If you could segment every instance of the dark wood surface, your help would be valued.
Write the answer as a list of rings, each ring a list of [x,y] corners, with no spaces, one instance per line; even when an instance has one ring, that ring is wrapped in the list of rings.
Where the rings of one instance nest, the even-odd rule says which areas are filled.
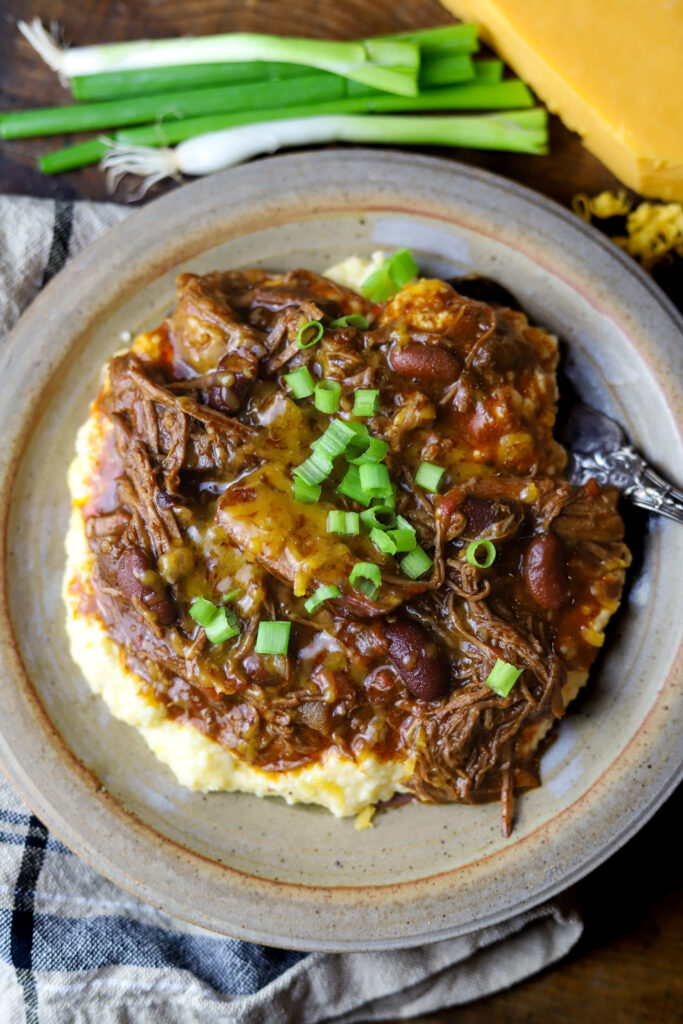
[[[683,895],[680,885],[680,823],[683,811],[683,795],[679,790],[628,845],[576,887],[585,922],[585,934],[575,949],[559,964],[508,991],[454,1010],[420,1019],[422,1024],[550,1024],[580,1021],[584,1024],[670,1024],[683,1021],[683,985],[680,968],[683,939]],[[435,0],[376,0],[371,4],[364,0],[196,0],[190,3],[173,0],[54,0],[42,5],[24,0],[4,0],[0,9],[0,111],[68,102],[68,95],[16,31],[16,20],[40,15],[58,20],[72,44],[236,30],[266,31],[326,37],[348,38],[450,22],[450,17]],[[582,147],[578,139],[553,118],[551,124],[551,154],[545,157],[431,149],[433,153],[485,167],[534,188],[568,206],[576,191],[594,192],[618,185],[611,173]],[[0,142],[0,193],[67,198],[109,199],[102,174],[94,167],[51,178],[41,176],[35,167],[37,155],[77,140],[73,138]],[[674,298],[682,292],[680,270],[662,281]]]

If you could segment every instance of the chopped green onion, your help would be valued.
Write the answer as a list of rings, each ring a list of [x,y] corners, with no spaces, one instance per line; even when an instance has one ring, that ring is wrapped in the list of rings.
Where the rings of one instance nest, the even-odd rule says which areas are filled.
[[[360,440],[354,440],[346,454],[347,460],[351,463],[358,465],[369,462],[381,462],[386,455],[389,447],[388,443],[380,438],[368,437],[361,442]]]
[[[211,643],[218,644],[239,634],[240,628],[237,618],[233,610],[215,606],[212,602],[204,598],[197,598],[190,607],[190,616],[204,628],[207,637]]]
[[[320,483],[329,476],[333,468],[331,460],[321,453],[314,451],[312,455],[301,464],[292,470],[294,476],[299,477],[310,486]]]
[[[502,697],[506,697],[510,692],[523,670],[519,669],[498,658],[486,681],[486,685]]]
[[[353,313],[338,318],[332,321],[329,325],[330,328],[340,328],[348,326],[352,326],[358,329],[365,330],[370,326],[370,320],[361,314],[357,313]]]
[[[396,522],[396,516],[394,510],[388,505],[376,505],[360,513],[360,518],[364,525],[369,529],[377,528],[381,530],[386,530],[392,528]]]
[[[309,484],[299,477],[295,475],[294,480],[294,499],[299,502],[309,504],[314,504],[319,501],[321,494],[321,488],[320,484]]]
[[[359,467],[351,464],[337,487],[337,492],[350,498],[358,502],[366,507],[370,504],[370,495],[366,493],[361,484]]]
[[[394,543],[396,552],[411,552],[417,545],[415,529],[409,528],[400,528],[388,530],[388,535]]]
[[[372,499],[372,504],[385,506],[395,510],[396,506],[396,491],[392,484],[391,491],[383,496]]]
[[[359,466],[360,484],[364,491],[371,497],[376,497],[384,495],[391,490],[391,485],[388,468],[384,464],[370,463],[363,463]]]
[[[381,573],[379,567],[374,563],[360,562],[355,565],[350,574],[349,580],[353,588],[359,591],[374,600],[381,586]]]
[[[415,546],[401,561],[400,565],[404,573],[412,579],[417,579],[432,568],[433,562],[423,549],[419,546]]]
[[[316,344],[322,338],[324,331],[323,325],[318,320],[309,320],[300,327],[297,333],[296,341],[299,348],[304,349],[311,347]],[[304,342],[304,336],[310,331],[310,340]]]
[[[204,627],[207,637],[212,644],[219,644],[240,634],[239,622],[233,609],[223,607],[218,609],[216,614],[209,624]]]
[[[200,597],[193,601],[189,610],[190,616],[201,626],[206,627],[212,621],[218,610],[212,602],[204,598]]]
[[[291,373],[283,375],[296,400],[309,397],[314,393],[315,387],[315,382],[308,368],[304,366],[297,369]]]
[[[320,411],[327,414],[332,414],[338,411],[340,406],[341,386],[339,382],[331,380],[324,380],[315,385],[314,398],[314,405]]]
[[[358,512],[347,512],[339,510],[332,510],[328,513],[327,520],[327,532],[350,536],[354,535],[358,535],[360,531],[359,516]]]
[[[231,602],[238,598],[242,592],[240,588],[236,588],[227,593],[223,595],[222,599],[222,603],[226,604]]]
[[[374,302],[385,301],[397,292],[418,274],[418,267],[412,255],[408,249],[398,250],[384,261],[381,266],[364,281],[361,287],[362,294]]]
[[[255,647],[256,654],[283,655],[287,653],[291,628],[291,621],[263,621],[259,623]]]
[[[422,462],[419,467],[415,478],[415,482],[429,492],[438,493],[440,484],[446,471],[443,467],[427,462]]]
[[[379,389],[357,389],[354,394],[354,404],[352,414],[356,416],[372,417],[377,413],[379,405]]]
[[[305,601],[304,606],[306,610],[309,614],[314,614],[323,605],[326,600],[340,597],[341,593],[337,586],[332,585],[328,586],[321,586]]]
[[[352,425],[340,419],[333,419],[322,435],[313,442],[311,446],[314,451],[329,459],[333,459],[344,452],[353,441],[356,435]]]
[[[396,546],[390,534],[379,528],[371,528],[370,535],[370,539],[378,550],[385,554],[392,555],[396,553]]]
[[[469,564],[481,568],[489,568],[495,560],[496,556],[496,549],[493,543],[486,538],[481,540],[476,540],[469,544],[466,551],[466,558]],[[483,547],[484,555],[481,561],[477,554]]]

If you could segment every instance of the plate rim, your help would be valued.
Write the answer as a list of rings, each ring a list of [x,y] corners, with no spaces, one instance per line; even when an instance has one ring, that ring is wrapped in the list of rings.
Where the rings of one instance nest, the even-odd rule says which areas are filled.
[[[248,875],[186,849],[143,822],[107,794],[91,771],[83,766],[58,734],[25,671],[11,631],[5,575],[0,596],[0,641],[4,635],[5,651],[20,682],[19,692],[12,692],[15,713],[39,726],[50,749],[79,781],[82,790],[101,807],[104,816],[122,817],[144,847],[147,841],[168,850],[191,867],[199,861],[234,877],[245,888],[283,893],[301,889],[329,906],[338,902],[335,893],[367,894],[381,890],[384,897],[409,891],[418,893],[440,879],[464,871],[461,867],[416,880],[370,887],[340,886],[332,889],[281,882]],[[398,151],[384,151],[381,158],[375,149],[331,149],[315,155],[319,161],[363,166],[389,163],[408,167],[409,172],[423,164],[435,171],[477,180],[497,191],[505,191],[543,209],[599,245],[611,260],[637,279],[679,331],[683,329],[683,320],[669,299],[638,265],[595,229],[552,200],[501,176],[449,160]],[[12,783],[49,828],[92,867],[149,904],[160,905],[143,877],[132,878],[120,865],[109,863],[103,868],[102,851],[93,846],[93,836],[81,836],[48,798],[13,750],[4,719],[0,721],[0,763]],[[143,219],[152,223],[165,211],[177,208],[178,192],[172,192],[139,209],[108,230],[71,261],[36,298],[6,338],[0,352],[0,367],[49,307],[56,292],[83,276],[84,269],[107,255],[107,250],[134,235]],[[513,904],[515,913],[532,908],[578,880],[616,851],[653,815],[683,776],[683,765],[674,765],[620,832],[569,873]],[[251,186],[258,177],[267,177],[275,164],[283,168],[281,178],[287,177],[286,163],[296,176],[295,167],[308,159],[305,153],[274,157],[215,175],[208,179],[182,187],[188,208],[218,193],[226,180],[242,180]],[[327,938],[304,941],[298,935],[295,948],[323,951],[396,948],[466,933],[473,927],[469,924],[401,936],[391,935],[358,944],[358,939]],[[9,501],[19,464],[37,420],[35,416],[12,460],[0,459],[0,482],[4,479],[2,489],[0,571],[5,568]],[[108,299],[105,312],[86,311],[86,325],[72,339],[72,352],[59,361],[59,367],[75,357],[88,340],[83,336],[96,315],[108,316],[130,293],[130,287],[123,286]],[[291,947],[292,937],[269,934],[229,921],[229,930],[218,927],[218,931],[249,940]],[[201,244],[197,251],[152,263],[152,272],[136,286],[141,290],[164,270],[218,243]],[[186,904],[170,906],[167,898],[162,909],[207,928],[205,916],[188,915]],[[491,925],[510,916],[509,904],[476,921],[477,928]],[[603,775],[565,811],[564,815],[595,792],[603,779]],[[628,743],[603,774],[610,774],[629,749]],[[420,214],[420,210],[394,209],[393,213]],[[82,279],[79,284],[92,291],[94,285]],[[34,408],[44,391],[33,397]],[[144,258],[136,253],[133,264]],[[657,709],[654,704],[645,720]],[[632,741],[641,734],[642,723]]]

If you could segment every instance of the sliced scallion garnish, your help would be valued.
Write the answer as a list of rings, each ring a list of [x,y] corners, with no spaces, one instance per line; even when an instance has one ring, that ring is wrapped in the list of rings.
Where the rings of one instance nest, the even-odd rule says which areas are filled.
[[[523,670],[515,667],[510,664],[498,659],[488,676],[485,682],[492,690],[501,696],[506,697],[510,692]]]
[[[357,389],[354,394],[354,404],[352,412],[354,416],[372,417],[376,415],[379,405],[379,389]]]
[[[375,505],[360,514],[360,518],[364,525],[370,530],[376,528],[385,531],[392,528],[396,523],[396,516],[394,510],[388,505]]]
[[[438,493],[440,484],[446,471],[443,467],[427,462],[422,462],[419,467],[415,477],[415,482],[429,492],[434,493]]]
[[[368,436],[363,442],[358,441],[354,441],[347,452],[346,456],[348,461],[358,465],[369,462],[381,462],[386,456],[389,446],[387,442],[381,439]]]
[[[395,543],[391,537],[391,534],[377,527],[373,527],[370,532],[370,539],[378,550],[385,554],[392,555],[396,553],[396,547]]]
[[[380,302],[385,301],[391,297],[418,274],[418,267],[409,249],[398,250],[384,261],[382,265],[365,280],[361,287],[362,294],[373,302]]]
[[[344,475],[337,488],[337,492],[350,498],[358,502],[366,507],[370,504],[371,496],[365,491],[361,485],[359,467],[355,465],[350,465],[347,471]]]
[[[358,512],[347,512],[339,510],[332,510],[328,513],[327,520],[327,529],[328,533],[332,533],[351,536],[358,535],[360,531],[359,516]]]
[[[238,619],[232,608],[218,607],[208,600],[200,597],[194,600],[189,610],[191,617],[203,627],[207,637],[212,644],[218,644],[238,635],[240,631]]]
[[[332,414],[337,412],[340,406],[341,386],[339,382],[331,380],[324,380],[316,384],[314,392],[314,405],[320,411],[327,414]]]
[[[496,549],[493,543],[487,539],[482,539],[471,542],[468,546],[466,552],[466,558],[469,564],[481,568],[489,568],[495,560],[496,556]],[[484,553],[482,558],[481,554],[482,548]]]
[[[340,419],[333,419],[322,435],[313,442],[311,446],[314,451],[327,458],[332,459],[343,453],[352,442],[356,435],[352,425]]]
[[[294,398],[299,399],[309,397],[314,393],[315,387],[315,382],[308,368],[304,366],[299,368],[292,372],[284,375],[284,379],[292,391]]]
[[[383,496],[391,491],[391,484],[387,466],[381,463],[362,463],[359,467],[359,474],[360,484],[363,490],[370,498]]]
[[[202,627],[206,627],[214,617],[218,609],[212,602],[207,599],[201,597],[194,600],[191,605],[189,611],[190,616]]]
[[[392,540],[395,546],[396,553],[405,552],[411,552],[417,545],[415,529],[406,527],[394,529],[388,531],[388,535]]]
[[[293,475],[301,479],[310,486],[318,484],[328,477],[332,471],[332,461],[324,454],[315,450],[312,455],[301,464],[292,470]]]
[[[416,545],[401,561],[400,565],[404,573],[412,579],[417,579],[431,569],[433,564],[432,560],[421,547]]]
[[[240,630],[239,622],[233,609],[221,607],[209,624],[204,627],[207,637],[212,644],[219,644],[240,634]]]
[[[305,601],[304,606],[306,610],[309,614],[313,614],[319,610],[326,600],[336,598],[342,595],[340,591],[334,584],[329,586],[321,586]]]
[[[294,476],[294,489],[293,491],[295,500],[307,504],[314,504],[319,501],[321,494],[321,488],[320,484],[308,484],[298,476]]]
[[[259,623],[255,647],[256,654],[283,655],[287,653],[291,628],[291,621],[263,621]]]
[[[381,573],[379,567],[374,563],[364,562],[360,562],[355,565],[350,574],[349,580],[353,588],[359,591],[374,600],[378,593],[381,585]]]
[[[353,313],[338,318],[332,321],[329,325],[330,328],[340,328],[348,326],[352,326],[358,329],[364,330],[368,328],[370,324],[370,320],[361,314]]]
[[[324,331],[323,325],[318,320],[309,320],[300,327],[297,333],[296,339],[297,345],[300,349],[305,349],[313,346],[322,338]]]

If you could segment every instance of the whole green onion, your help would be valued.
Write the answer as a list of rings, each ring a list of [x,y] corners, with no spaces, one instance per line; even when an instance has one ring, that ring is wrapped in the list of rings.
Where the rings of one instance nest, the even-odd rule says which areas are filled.
[[[301,349],[305,349],[313,346],[322,338],[324,331],[323,325],[318,320],[309,320],[300,327],[296,335],[297,346]],[[303,341],[307,333],[310,336],[308,341]]]
[[[471,542],[468,546],[466,552],[466,558],[469,564],[481,568],[489,568],[495,560],[496,556],[496,549],[493,543],[487,539],[482,539]],[[479,557],[478,553],[482,548],[484,552],[483,558]]]
[[[340,406],[341,386],[339,382],[332,380],[323,380],[316,385],[314,395],[314,405],[320,411],[327,414],[332,414],[338,411]]]
[[[445,468],[428,462],[422,462],[419,467],[415,477],[415,483],[431,493],[438,493],[440,484],[446,471]]]
[[[507,697],[523,670],[516,668],[500,659],[498,659],[486,680],[486,685],[503,697]]]
[[[304,607],[309,614],[313,614],[319,610],[326,600],[340,597],[341,593],[337,586],[333,585],[319,587],[304,603]]]
[[[273,61],[314,67],[341,75],[386,91],[416,95],[420,55],[419,47],[412,42],[390,39],[368,39],[357,42],[336,42],[310,39],[290,38],[252,33],[234,33],[211,36],[137,41],[71,48],[60,50],[38,20],[34,19],[31,25],[19,21],[20,31],[52,67],[66,78],[134,68],[230,62]]]
[[[259,623],[255,647],[256,654],[283,655],[287,653],[291,628],[291,621],[263,621]]]
[[[290,373],[284,375],[284,379],[292,391],[295,398],[298,399],[309,397],[314,394],[315,384],[313,377],[307,367],[301,367]]]
[[[360,531],[359,516],[357,512],[347,512],[339,510],[332,510],[328,513],[327,520],[327,532],[342,535],[358,535]]]

